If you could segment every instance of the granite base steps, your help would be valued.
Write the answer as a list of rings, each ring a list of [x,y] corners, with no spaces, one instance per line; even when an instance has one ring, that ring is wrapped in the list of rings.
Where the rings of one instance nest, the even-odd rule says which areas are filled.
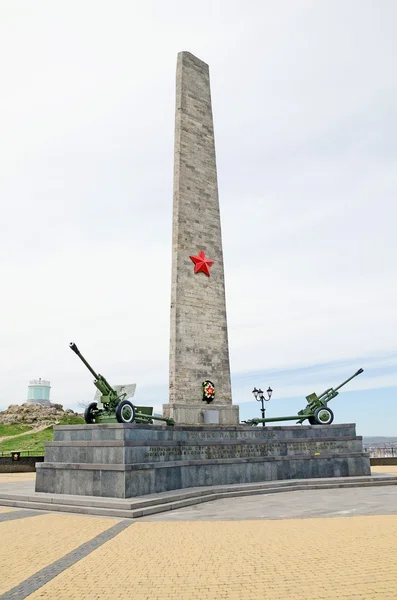
[[[255,495],[285,493],[295,491],[384,486],[392,486],[397,485],[397,476],[391,475],[372,475],[372,476],[310,479],[266,482],[254,484],[238,484],[223,486],[214,486],[185,489],[149,495],[135,499],[127,499],[105,498],[76,495],[55,494],[34,492],[34,482],[8,485],[10,491],[0,490],[0,505],[20,508],[91,515],[133,519],[153,514],[165,512],[220,499],[235,498]]]
[[[205,427],[180,425],[171,427],[161,425],[115,424],[60,426],[54,427],[54,441],[45,443],[45,461],[37,466],[35,491],[56,494],[108,497],[124,499],[189,488],[235,484],[255,484],[271,481],[367,476],[371,474],[369,455],[363,451],[362,437],[356,435],[356,424],[341,424],[325,426],[281,426],[251,427],[245,425]]]

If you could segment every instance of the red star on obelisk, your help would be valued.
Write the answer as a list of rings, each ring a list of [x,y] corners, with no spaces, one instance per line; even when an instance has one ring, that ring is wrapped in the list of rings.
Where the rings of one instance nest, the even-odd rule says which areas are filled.
[[[190,256],[190,259],[195,263],[194,272],[195,274],[201,271],[209,277],[210,273],[209,266],[210,268],[214,261],[210,260],[205,254],[202,249],[197,256]]]

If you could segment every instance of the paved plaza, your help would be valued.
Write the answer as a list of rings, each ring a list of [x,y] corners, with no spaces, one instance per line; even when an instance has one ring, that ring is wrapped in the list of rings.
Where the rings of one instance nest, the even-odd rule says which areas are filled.
[[[397,600],[397,485],[381,487],[299,491],[219,500],[134,520],[47,512],[20,508],[0,507],[0,599],[102,599],[167,600],[177,599],[312,600],[362,599]],[[34,474],[0,474],[0,484],[34,480]],[[374,467],[374,474],[397,474],[397,467]]]

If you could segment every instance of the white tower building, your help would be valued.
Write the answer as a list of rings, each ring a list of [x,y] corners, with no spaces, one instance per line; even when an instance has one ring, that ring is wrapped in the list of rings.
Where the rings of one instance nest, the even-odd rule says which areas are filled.
[[[28,388],[28,403],[34,403],[46,406],[51,406],[50,399],[50,381],[44,380],[40,378],[37,380],[30,380]]]

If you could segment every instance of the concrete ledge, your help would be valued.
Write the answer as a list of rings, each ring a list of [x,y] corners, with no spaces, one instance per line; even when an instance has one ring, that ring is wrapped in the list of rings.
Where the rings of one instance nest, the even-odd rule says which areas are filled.
[[[85,506],[123,508],[134,509],[154,504],[168,503],[175,500],[205,496],[217,493],[233,493],[238,490],[253,493],[257,490],[267,490],[271,493],[282,489],[290,490],[291,486],[299,485],[302,489],[306,489],[310,486],[316,485],[320,486],[327,485],[330,481],[335,487],[346,486],[351,483],[355,485],[368,484],[372,485],[391,484],[397,480],[397,475],[373,475],[361,477],[351,477],[306,479],[290,481],[273,481],[251,484],[240,484],[192,488],[147,495],[136,499],[100,498],[102,497],[59,494],[53,494],[34,491],[30,494],[19,494],[0,492],[0,499],[4,497],[24,500],[63,504],[73,504]]]
[[[5,506],[43,510],[128,518],[137,518],[148,515],[164,512],[219,499],[256,495],[322,489],[350,488],[397,485],[397,476],[367,476],[363,477],[334,478],[286,481],[278,481],[253,484],[240,484],[224,486],[215,486],[155,494],[136,500],[126,499],[102,498],[83,496],[63,495],[43,493],[21,494],[0,492],[0,505]]]

